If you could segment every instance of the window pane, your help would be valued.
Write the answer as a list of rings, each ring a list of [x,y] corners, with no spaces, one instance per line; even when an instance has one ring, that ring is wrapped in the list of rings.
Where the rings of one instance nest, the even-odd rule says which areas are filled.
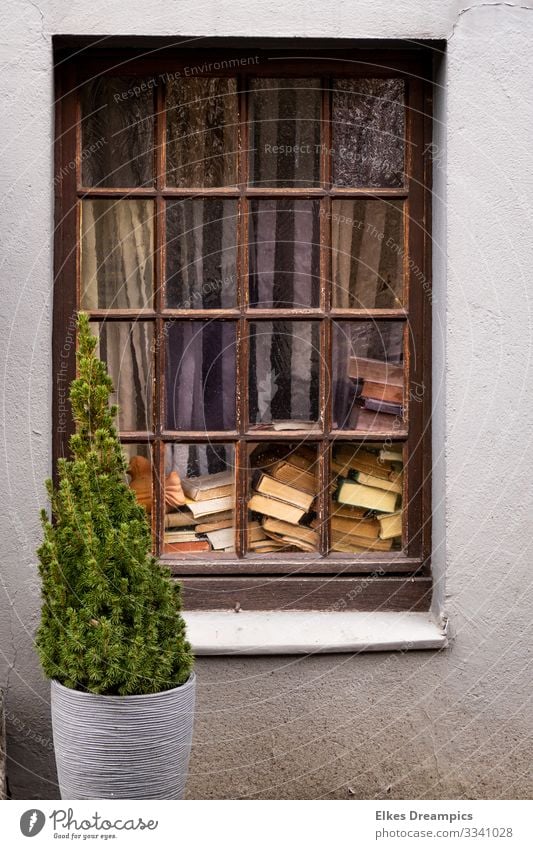
[[[234,446],[229,444],[168,444],[165,449],[165,523],[163,553],[180,556],[184,554],[201,556],[208,552],[235,552],[235,477]]]
[[[249,446],[250,482],[248,525],[248,551],[258,554],[266,554],[277,551],[301,551],[312,552],[318,550],[319,534],[316,514],[318,490],[318,463],[316,446],[273,443],[262,443]]]
[[[115,390],[111,400],[119,405],[119,431],[152,431],[153,331],[153,322],[115,322],[91,323],[91,329],[98,338],[97,355],[106,362]]]
[[[82,200],[81,277],[81,305],[83,309],[114,308],[151,308],[153,299],[154,205],[152,200],[97,200]]]
[[[276,430],[303,429],[314,429],[313,424],[319,421],[319,322],[268,321],[264,322],[250,322],[249,407],[250,423],[260,426],[273,426]]]
[[[319,219],[320,201],[311,200],[263,199],[251,201],[249,229],[250,251],[250,306],[261,308],[315,307],[319,305],[320,244]]]
[[[320,128],[321,88],[319,79],[258,79],[251,82],[250,101],[250,185],[269,187],[301,187],[318,185],[320,180]]]
[[[206,79],[172,79],[167,86],[167,185],[177,187],[220,187],[237,184],[238,118],[237,88],[235,79],[214,78]]]
[[[400,549],[402,544],[402,514],[403,460],[402,447],[398,445],[376,445],[365,443],[364,445],[350,444],[339,444],[333,448],[331,467],[331,489],[332,493],[330,526],[332,551],[356,553],[373,552],[384,552]]]
[[[153,184],[154,138],[154,105],[153,88],[148,80],[125,77],[99,77],[84,85],[81,92],[82,124],[82,147],[81,158],[82,182],[85,186],[120,187],[135,187]]]
[[[236,327],[234,322],[215,321],[211,322],[195,321],[191,322],[180,321],[167,323],[166,392],[166,427],[172,430],[234,430],[236,425],[236,364],[235,359]]]
[[[399,201],[365,200],[347,200],[333,200],[332,209],[332,253],[333,303],[335,307],[366,309],[401,307],[403,298],[403,264],[404,248],[403,225],[403,203]]]
[[[203,199],[199,198],[168,202],[167,207],[167,240],[166,257],[167,279],[166,301],[169,308],[190,309],[229,308],[236,306],[236,250],[237,200],[224,200],[217,198]]]
[[[404,83],[402,79],[340,79],[334,81],[332,113],[334,158],[333,163],[333,181],[335,185],[346,187],[399,187],[404,185],[404,140],[405,136]]]
[[[334,322],[333,331],[333,427],[341,429],[354,429],[385,432],[394,431],[402,421],[404,404],[403,337],[405,323],[396,321]]]

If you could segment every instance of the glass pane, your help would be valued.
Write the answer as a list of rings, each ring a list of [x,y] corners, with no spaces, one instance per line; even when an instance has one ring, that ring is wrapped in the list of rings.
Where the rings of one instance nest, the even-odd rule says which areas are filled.
[[[400,79],[341,79],[334,81],[332,113],[333,131],[333,181],[335,185],[345,187],[401,187],[404,183],[404,140],[405,136],[404,81]]]
[[[237,184],[238,118],[237,84],[235,79],[214,78],[204,79],[173,79],[167,85],[167,185],[177,187],[220,187]]]
[[[166,427],[172,430],[234,430],[236,425],[236,326],[234,322],[215,321],[211,322],[194,321],[190,322],[181,321],[167,323],[166,392]]]
[[[249,384],[249,416],[251,424],[281,430],[299,429],[310,430],[317,429],[319,417],[319,322],[267,321],[249,323],[250,343]]]
[[[237,200],[205,199],[198,198],[172,201],[167,204],[167,242],[166,257],[167,279],[166,301],[169,308],[188,309],[229,308],[236,306],[236,254]]]
[[[235,552],[235,478],[234,447],[229,444],[170,444],[165,446],[165,490],[164,553],[177,555],[190,554],[204,555],[208,552]]]
[[[330,506],[331,551],[356,553],[361,552],[383,552],[400,549],[402,545],[403,454],[401,445],[377,445],[365,443],[364,445],[352,444],[339,444],[333,448],[331,467],[332,478],[331,483],[332,500]]]
[[[261,443],[250,446],[250,483],[248,525],[248,551],[258,554],[266,554],[277,551],[301,551],[312,552],[318,550],[319,536],[316,499],[319,491],[317,450],[315,446],[297,444]]]
[[[395,430],[403,417],[404,401],[403,338],[405,323],[397,321],[361,321],[333,323],[333,424],[334,428],[387,432]]]
[[[113,403],[119,403],[119,431],[152,431],[153,333],[153,322],[115,322],[91,323],[91,329],[98,338],[97,355],[106,362],[114,385]]]
[[[118,187],[135,187],[153,184],[154,138],[154,110],[153,81],[128,77],[98,77],[85,84],[81,90],[82,130],[82,146],[81,159],[82,181],[84,186]]]
[[[263,199],[251,201],[249,228],[250,250],[250,306],[261,308],[315,307],[319,305],[320,244],[319,219],[320,203],[314,200]]]
[[[255,186],[272,187],[296,187],[317,186],[320,181],[320,134],[321,88],[319,79],[259,79],[252,81],[249,101],[250,117],[250,184]]]
[[[83,309],[122,308],[151,308],[153,301],[154,203],[150,200],[110,200],[99,199],[81,201],[82,218],[81,255],[81,305]]]
[[[397,308],[402,306],[404,241],[403,230],[403,203],[399,201],[361,200],[334,200],[332,206],[332,253],[333,303],[335,307],[363,309]]]

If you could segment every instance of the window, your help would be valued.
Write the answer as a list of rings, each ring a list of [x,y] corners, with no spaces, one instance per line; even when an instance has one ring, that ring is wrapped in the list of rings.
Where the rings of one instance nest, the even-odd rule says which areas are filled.
[[[87,310],[116,386],[121,438],[131,462],[131,484],[151,510],[154,550],[183,582],[187,607],[205,609],[427,610],[430,603],[430,337],[429,172],[424,151],[430,142],[428,61],[423,50],[394,53],[340,52],[333,58],[258,53],[193,54],[164,50],[146,55],[86,53],[58,57],[57,100],[54,445],[56,458],[65,452],[70,427],[64,394],[74,371],[72,328],[77,309]]]

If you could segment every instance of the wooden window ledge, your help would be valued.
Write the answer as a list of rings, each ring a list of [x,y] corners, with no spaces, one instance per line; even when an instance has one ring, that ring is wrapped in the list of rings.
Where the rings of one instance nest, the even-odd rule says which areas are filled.
[[[395,612],[245,611],[191,611],[184,614],[188,628],[188,635],[196,655],[257,655],[300,654],[381,651],[399,651],[444,648],[447,644],[446,628],[441,625],[427,612]]]

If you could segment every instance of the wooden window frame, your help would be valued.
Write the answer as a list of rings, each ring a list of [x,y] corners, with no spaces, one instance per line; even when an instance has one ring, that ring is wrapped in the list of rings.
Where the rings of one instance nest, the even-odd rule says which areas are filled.
[[[208,51],[69,50],[56,53],[55,234],[53,380],[53,461],[65,455],[72,424],[65,403],[65,392],[75,373],[74,321],[80,298],[79,231],[82,198],[154,198],[156,211],[155,222],[154,310],[90,310],[91,320],[151,320],[155,326],[155,410],[153,431],[120,433],[124,443],[151,443],[153,451],[154,545],[157,555],[163,534],[162,486],[166,442],[235,442],[239,522],[243,527],[247,501],[246,454],[248,442],[305,440],[322,444],[319,456],[321,543],[325,551],[328,543],[328,522],[324,522],[330,467],[330,444],[341,442],[404,441],[409,462],[405,464],[404,509],[405,551],[382,554],[275,554],[259,557],[245,553],[246,541],[243,537],[236,555],[226,554],[212,558],[161,556],[184,585],[185,605],[190,609],[404,610],[429,610],[431,598],[431,284],[414,285],[415,272],[431,280],[431,161],[426,154],[431,144],[431,58],[423,48],[415,50],[386,51],[350,50],[336,51],[334,60],[324,54],[287,58],[283,51],[244,50]],[[417,332],[408,334],[406,391],[409,396],[413,387],[424,387],[420,400],[409,405],[405,429],[373,434],[355,430],[331,431],[331,404],[327,363],[321,356],[320,377],[320,406],[325,412],[324,432],[245,432],[241,405],[236,432],[189,432],[164,430],[164,325],[169,320],[207,319],[234,320],[237,324],[237,378],[243,385],[247,368],[246,321],[258,319],[321,320],[321,349],[331,351],[331,328],[333,320],[401,320]],[[321,76],[322,80],[322,121],[321,188],[247,188],[247,156],[240,155],[239,188],[189,189],[165,187],[165,90],[160,81],[155,87],[154,188],[88,188],[81,185],[80,89],[83,82],[98,75],[159,77],[208,62],[222,64],[234,58],[238,64],[205,75],[238,77],[241,149],[247,150],[247,88],[249,77]],[[362,189],[336,188],[331,185],[330,131],[331,77],[403,77],[406,87],[406,183],[403,189]],[[409,295],[402,309],[376,310],[336,309],[331,307],[330,230],[327,216],[332,200],[365,198],[403,199],[406,205],[404,283]],[[165,206],[167,199],[209,197],[237,198],[239,243],[237,266],[241,305],[235,310],[178,310],[165,308]],[[260,310],[247,307],[247,202],[256,197],[320,198],[320,308]]]

